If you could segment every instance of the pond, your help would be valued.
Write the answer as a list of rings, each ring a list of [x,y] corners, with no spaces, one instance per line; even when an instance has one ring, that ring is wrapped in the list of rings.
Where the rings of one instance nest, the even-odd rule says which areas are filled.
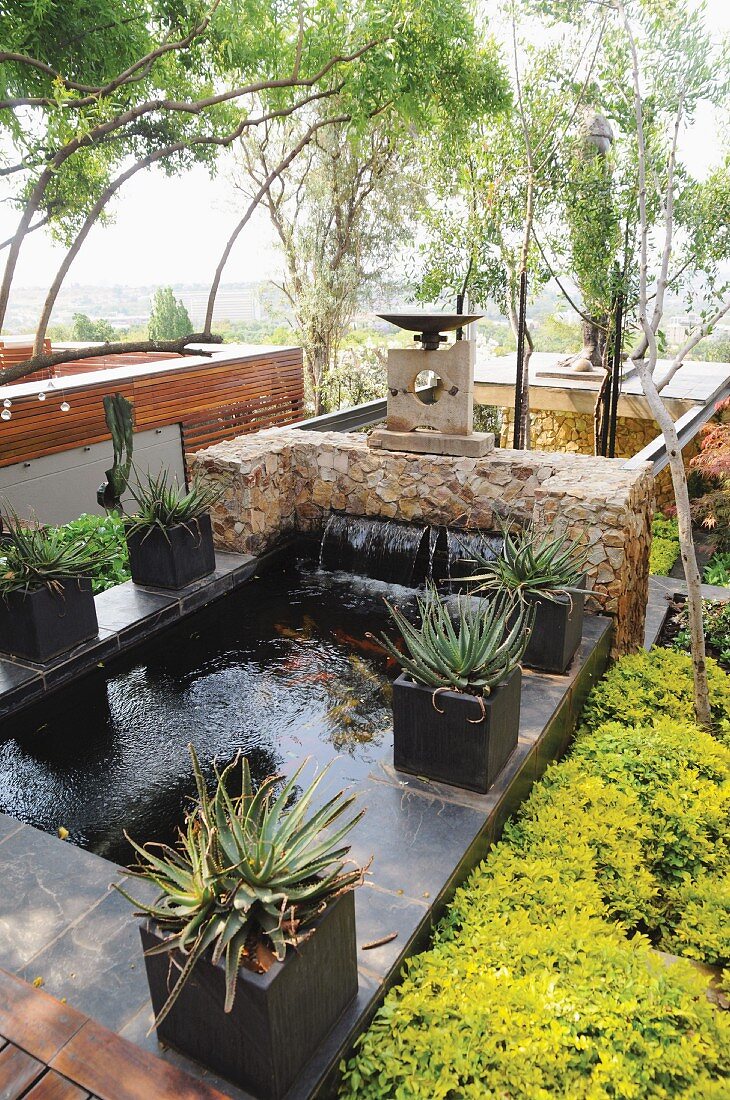
[[[3,730],[9,739],[0,744],[0,810],[46,831],[68,830],[70,840],[116,862],[127,863],[131,855],[124,829],[137,841],[172,840],[193,790],[187,744],[192,741],[210,781],[214,776],[213,764],[224,765],[242,751],[248,756],[254,780],[290,767],[310,755],[321,765],[334,758],[337,782],[358,781],[390,748],[390,683],[398,671],[368,635],[388,626],[384,594],[406,608],[415,598],[414,590],[345,573],[320,570],[314,555],[301,548],[227,596],[134,650],[131,655],[49,698]]]

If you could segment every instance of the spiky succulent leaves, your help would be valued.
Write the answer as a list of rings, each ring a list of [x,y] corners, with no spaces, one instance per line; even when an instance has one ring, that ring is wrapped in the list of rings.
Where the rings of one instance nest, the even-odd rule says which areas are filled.
[[[170,475],[168,470],[163,469],[156,476],[149,473],[143,476],[137,475],[137,487],[128,487],[136,505],[136,513],[125,518],[125,525],[128,531],[143,529],[147,531],[157,528],[166,531],[177,524],[189,525],[195,530],[194,522],[222,496],[223,487],[207,484],[195,478],[188,491],[181,489]]]
[[[472,591],[508,592],[523,600],[530,596],[538,596],[555,602],[560,596],[581,591],[578,585],[582,579],[588,551],[582,538],[572,539],[564,532],[554,535],[539,531],[531,524],[516,530],[506,524],[503,528],[504,541],[501,551],[496,557],[480,553],[478,548],[472,549],[472,559],[476,566],[469,577],[459,578],[474,586]]]
[[[502,594],[491,600],[476,601],[464,596],[457,597],[455,622],[447,602],[441,598],[434,586],[429,586],[425,597],[417,600],[421,623],[420,628],[411,624],[401,611],[386,600],[386,604],[407,648],[406,655],[384,634],[379,638],[386,650],[417,683],[436,689],[446,689],[488,696],[494,688],[504,682],[523,656],[534,623],[534,608],[521,603],[515,604],[508,595]]]
[[[58,528],[42,526],[36,522],[24,524],[12,508],[5,505],[3,519],[3,540],[0,544],[0,597],[15,591],[32,591],[44,586],[61,593],[63,580],[92,576],[107,564],[114,552],[109,548],[100,549],[91,545],[89,538],[81,535],[71,542]]]
[[[209,948],[214,962],[224,961],[226,979],[225,1011],[230,1011],[234,1003],[237,973],[244,959],[252,961],[260,944],[269,945],[278,959],[283,960],[288,946],[298,943],[302,933],[335,898],[362,881],[362,869],[344,870],[349,846],[340,843],[362,815],[347,816],[355,798],[339,792],[312,813],[312,803],[329,769],[323,769],[292,805],[306,762],[286,781],[270,776],[253,792],[247,759],[233,762],[216,775],[215,792],[210,796],[194,748],[190,747],[198,798],[175,849],[162,845],[141,846],[131,841],[140,861],[131,873],[153,883],[161,892],[153,904],[140,903],[118,887],[140,912],[152,918],[166,938],[149,953],[163,953],[179,949],[186,957],[185,965],[156,1020],[157,1026],[165,1018],[198,959]],[[241,795],[233,797],[229,792],[239,766]]]

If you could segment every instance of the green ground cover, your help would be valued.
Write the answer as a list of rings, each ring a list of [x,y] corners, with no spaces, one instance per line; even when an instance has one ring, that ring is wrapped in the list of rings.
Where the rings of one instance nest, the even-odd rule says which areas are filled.
[[[401,984],[392,990],[345,1070],[342,1096],[355,1097],[606,1097],[730,1098],[730,1015],[715,1008],[704,996],[706,981],[686,960],[667,966],[654,948],[720,967],[730,963],[730,752],[724,743],[730,730],[730,678],[710,661],[711,698],[716,727],[711,735],[692,724],[691,665],[687,655],[659,649],[621,659],[591,692],[571,755],[549,769],[501,840],[457,893],[428,950],[407,963]]]
[[[129,568],[123,521],[119,517],[112,515],[99,516],[90,514],[84,514],[76,520],[57,528],[69,542],[88,540],[91,548],[110,555],[92,578],[92,587],[95,594],[122,583],[131,577]]]
[[[649,568],[652,575],[668,576],[680,553],[680,546],[678,530],[678,524],[676,518],[667,518],[660,513],[655,513],[652,525],[652,539]]]

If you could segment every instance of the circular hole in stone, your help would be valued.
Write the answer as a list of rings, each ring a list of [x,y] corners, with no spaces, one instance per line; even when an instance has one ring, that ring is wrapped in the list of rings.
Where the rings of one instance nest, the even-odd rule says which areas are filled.
[[[427,404],[434,404],[440,397],[443,390],[443,383],[440,377],[432,370],[423,370],[415,377],[414,388],[415,394],[422,403]]]

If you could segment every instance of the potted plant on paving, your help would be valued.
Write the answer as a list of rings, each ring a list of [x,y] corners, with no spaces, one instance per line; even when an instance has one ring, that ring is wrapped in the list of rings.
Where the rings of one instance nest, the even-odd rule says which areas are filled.
[[[447,600],[441,599],[433,586],[429,586],[425,598],[418,598],[421,627],[413,626],[399,610],[385,601],[408,649],[405,655],[386,635],[381,636],[382,645],[399,663],[403,671],[393,686],[394,761],[396,769],[484,793],[491,786],[517,743],[520,710],[521,674],[519,663],[528,640],[534,611],[525,603],[516,605],[504,594],[484,602],[460,595],[456,598],[454,622]]]
[[[521,529],[504,528],[504,539],[501,551],[496,556],[489,547],[481,554],[477,545],[470,548],[473,570],[470,576],[464,578],[474,594],[503,593],[510,595],[519,603],[533,606],[535,610],[534,627],[524,654],[524,664],[529,667],[562,674],[566,671],[581,641],[583,628],[586,578],[583,570],[587,555],[582,539],[570,539],[565,532],[556,535],[539,531],[531,523]]]
[[[0,651],[41,664],[99,634],[90,576],[107,563],[109,552],[89,546],[89,540],[82,537],[69,541],[59,529],[43,527],[36,522],[25,525],[13,512],[7,512],[0,526]]]
[[[138,584],[156,588],[179,589],[213,572],[216,568],[211,523],[208,510],[220,496],[221,489],[194,481],[188,492],[180,489],[169,478],[168,471],[164,470],[156,475],[149,475],[130,491],[137,505],[136,513],[124,518],[132,581]]]
[[[198,795],[176,846],[133,844],[140,861],[133,873],[153,884],[161,892],[153,904],[139,903],[118,887],[147,919],[141,933],[158,1037],[261,1097],[280,1098],[358,991],[353,888],[362,882],[362,869],[345,869],[344,859],[350,849],[340,843],[362,814],[341,822],[355,800],[340,792],[311,813],[312,802],[328,769],[324,769],[289,809],[305,764],[285,783],[275,776],[265,780],[254,795],[247,760],[235,761],[218,774],[214,795],[209,796],[194,749],[190,746]],[[228,794],[234,778],[241,783],[241,796]]]

